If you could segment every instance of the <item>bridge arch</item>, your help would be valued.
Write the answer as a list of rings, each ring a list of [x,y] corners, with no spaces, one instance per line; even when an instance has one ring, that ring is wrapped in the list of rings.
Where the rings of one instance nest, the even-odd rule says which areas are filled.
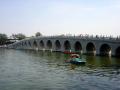
[[[33,47],[37,48],[38,46],[36,41],[33,42]]]
[[[27,42],[25,40],[24,45],[27,46]]]
[[[95,51],[96,49],[95,45],[91,42],[89,42],[88,44],[87,42],[86,49],[86,54],[95,55]]]
[[[118,57],[120,57],[120,46],[116,49],[115,54],[115,56]]]
[[[110,56],[111,54],[111,47],[107,44],[102,44],[100,48],[100,55],[105,56]]]
[[[44,48],[44,43],[42,39],[39,43],[41,48]]]
[[[47,42],[47,47],[48,49],[52,49],[52,43],[49,39]]]
[[[24,42],[22,42],[22,46],[24,46]]]
[[[67,39],[64,43],[64,50],[70,51],[71,50],[71,46],[69,41]]]
[[[22,45],[20,41],[19,46],[20,48]]]
[[[31,47],[31,42],[29,40],[28,43],[29,47]]]
[[[61,49],[61,45],[59,40],[56,40],[55,43],[55,50],[60,50]]]
[[[82,46],[80,42],[78,41],[76,41],[74,45],[75,52],[81,52],[82,50]]]

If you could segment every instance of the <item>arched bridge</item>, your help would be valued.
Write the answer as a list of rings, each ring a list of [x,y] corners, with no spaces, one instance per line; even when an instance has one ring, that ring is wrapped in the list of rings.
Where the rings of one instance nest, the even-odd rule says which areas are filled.
[[[92,37],[92,38],[76,36],[50,36],[44,37],[46,36],[40,36],[42,37],[37,37],[25,39],[18,42],[12,44],[8,46],[8,48],[19,49],[25,49],[42,50],[58,51],[62,52],[67,51],[78,52],[84,54],[103,55],[111,56],[120,56],[120,40],[118,40],[113,38],[109,39],[111,38],[99,38],[95,37],[97,38]]]

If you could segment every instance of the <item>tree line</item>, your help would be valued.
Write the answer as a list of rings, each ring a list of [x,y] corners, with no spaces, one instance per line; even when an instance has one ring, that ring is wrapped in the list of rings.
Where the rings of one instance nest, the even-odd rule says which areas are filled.
[[[0,33],[0,45],[4,45],[14,43],[10,40],[21,40],[26,38],[30,38],[28,37],[24,34],[23,33],[13,34],[9,37],[8,38],[7,34]],[[39,32],[36,32],[34,36],[30,36],[33,37],[38,37],[43,35]]]

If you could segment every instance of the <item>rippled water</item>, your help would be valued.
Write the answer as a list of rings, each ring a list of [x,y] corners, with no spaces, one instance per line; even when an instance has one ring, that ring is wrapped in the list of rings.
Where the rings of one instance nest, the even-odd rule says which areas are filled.
[[[0,90],[120,90],[120,58],[116,58],[92,56],[81,56],[87,60],[87,61],[86,65],[82,66],[76,66],[71,64],[65,63],[64,59],[65,60],[69,58],[69,56],[61,53],[55,52],[57,53],[35,51],[23,50],[10,50],[0,49]]]

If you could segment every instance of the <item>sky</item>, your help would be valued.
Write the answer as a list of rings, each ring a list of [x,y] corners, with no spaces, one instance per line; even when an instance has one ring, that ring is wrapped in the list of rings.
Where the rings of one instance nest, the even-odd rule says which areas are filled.
[[[111,35],[116,36],[120,35],[120,0],[0,0],[0,33],[4,33],[10,36],[12,34],[18,33],[22,33],[28,36],[33,36],[36,32],[40,32],[44,35],[53,35],[68,34],[77,35],[81,34],[100,35]]]

